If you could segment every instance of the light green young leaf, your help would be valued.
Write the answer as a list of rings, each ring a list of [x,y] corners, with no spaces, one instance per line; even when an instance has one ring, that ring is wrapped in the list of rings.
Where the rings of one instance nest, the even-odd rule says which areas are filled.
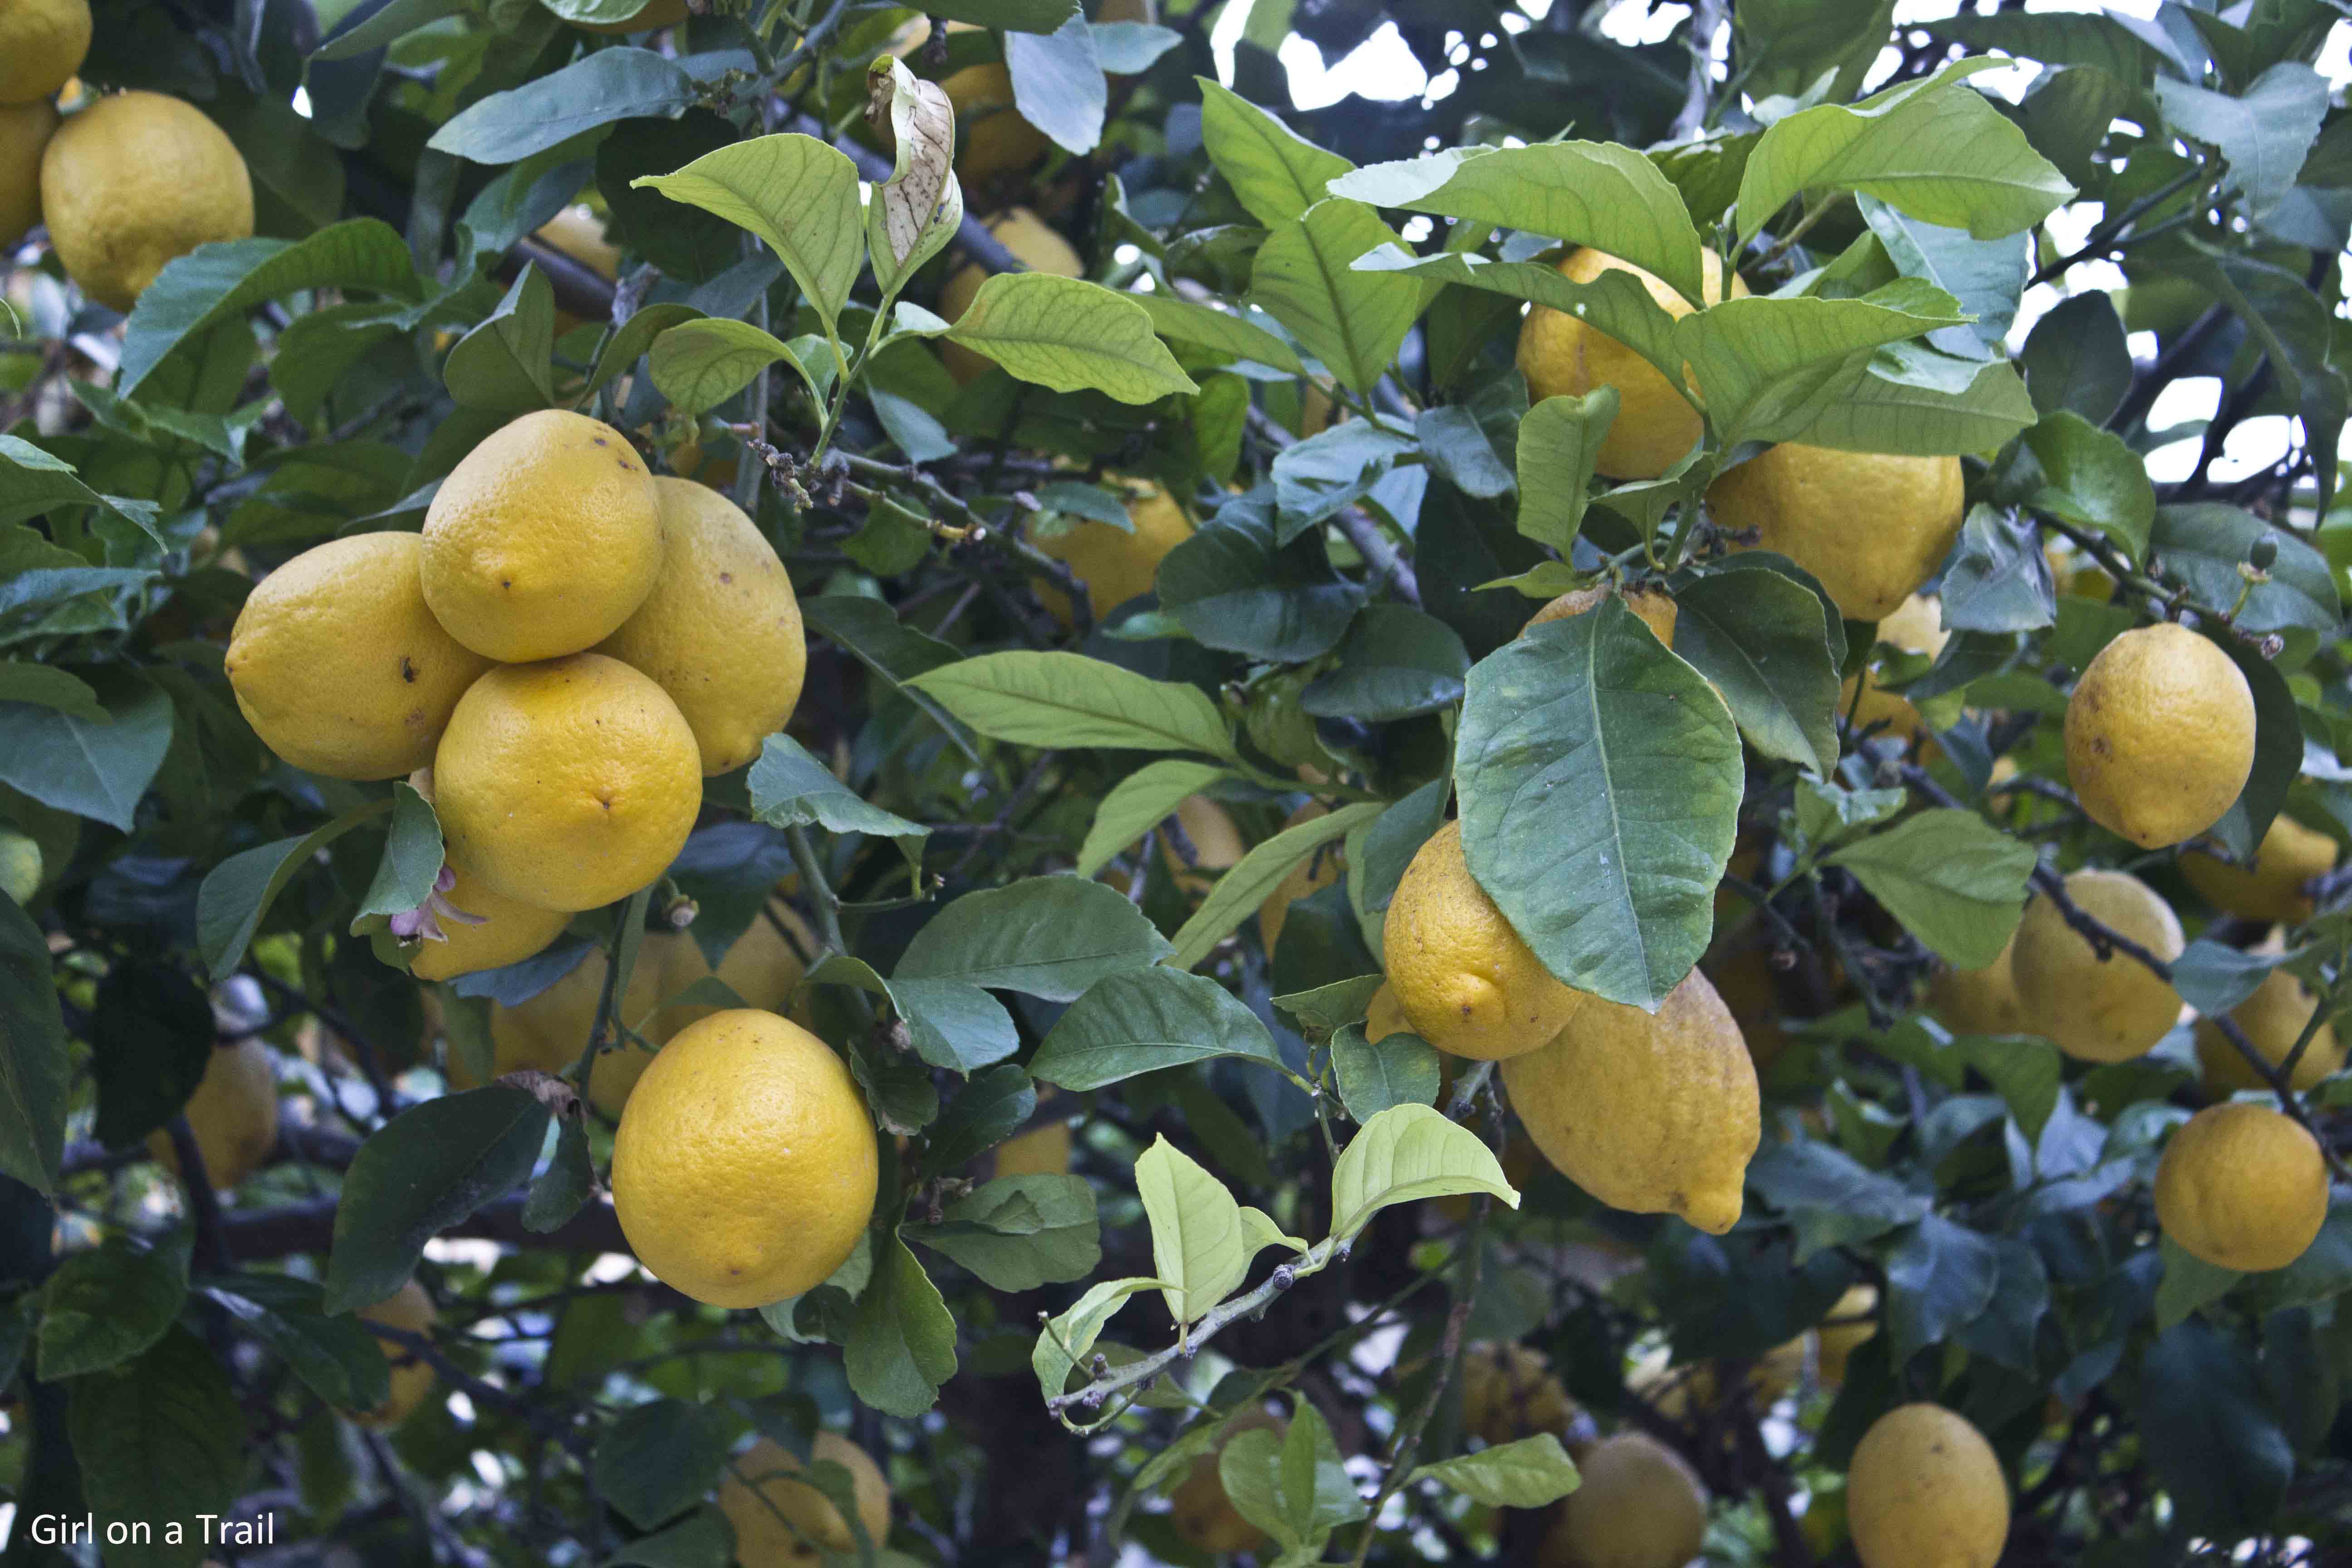
[[[1237,313],[1163,292],[1130,296],[1150,314],[1156,331],[1162,336],[1299,374],[1306,369],[1296,353],[1276,335]]]
[[[1307,858],[1318,847],[1379,815],[1381,804],[1362,801],[1287,828],[1252,848],[1240,861],[1222,873],[1201,906],[1177,932],[1171,963],[1180,969],[1192,969],[1257,908],[1292,868]]]
[[[1317,204],[1299,217],[1276,226],[1255,260],[1250,298],[1291,330],[1309,354],[1322,361],[1341,382],[1360,394],[1368,394],[1387,369],[1425,301],[1424,288],[1416,281],[1389,274],[1354,269],[1358,258],[1402,241],[1370,205],[1334,198]]]
[[[1378,1113],[1363,1125],[1335,1163],[1332,1179],[1333,1237],[1344,1241],[1355,1237],[1380,1209],[1399,1203],[1447,1195],[1486,1194],[1516,1209],[1520,1201],[1490,1149],[1472,1131],[1453,1122],[1430,1105],[1402,1104]]]
[[[1180,802],[1230,775],[1230,770],[1220,765],[1171,758],[1154,763],[1124,776],[1101,800],[1078,855],[1076,874],[1089,879],[1175,810]]]
[[[2014,367],[2004,359],[1984,363],[1963,391],[1951,392],[1894,381],[1877,374],[1865,374],[1822,413],[1796,439],[1844,450],[1914,456],[1991,452],[2005,445],[2036,418],[2035,407]]]
[[[1172,393],[1197,394],[1199,389],[1155,335],[1152,318],[1134,299],[1095,283],[1038,272],[992,275],[947,337],[999,363],[1015,377],[1063,392],[1096,390],[1125,404],[1145,404]]]
[[[1171,1316],[1181,1327],[1198,1320],[1238,1287],[1246,1273],[1249,1258],[1239,1206],[1222,1183],[1161,1136],[1138,1158],[1134,1167],[1137,1189],[1151,1230],[1155,1269],[1167,1285],[1162,1293]]]
[[[1196,687],[1155,680],[1107,662],[1067,652],[1013,650],[964,659],[916,676],[905,684],[940,701],[952,715],[985,736],[1019,744],[1060,748],[1092,746],[1153,751],[1196,752],[1231,759],[1234,746],[1214,702]]]
[[[1244,1232],[1244,1245],[1253,1258],[1265,1247],[1278,1246],[1302,1255],[1310,1249],[1305,1239],[1284,1233],[1272,1218],[1255,1206],[1244,1205],[1239,1212]]]
[[[1706,412],[1721,445],[1727,448],[1744,442],[1792,440],[1814,425],[1827,408],[1852,393],[1864,375],[1874,350],[1958,322],[1958,313],[1950,295],[1906,279],[1861,300],[1754,297],[1734,300],[1684,318],[1675,325],[1674,341],[1705,398]]]
[[[788,345],[750,322],[722,318],[708,318],[681,323],[661,333],[654,342],[648,356],[654,382],[682,416],[699,416],[733,396],[779,360],[791,365],[819,396],[815,380]]]
[[[1580,1479],[1576,1467],[1554,1435],[1546,1433],[1418,1467],[1408,1478],[1408,1483],[1433,1480],[1487,1506],[1526,1509],[1544,1508],[1576,1490]]]
[[[1331,194],[1377,206],[1434,214],[1550,237],[1618,257],[1657,276],[1695,306],[1703,300],[1700,238],[1679,193],[1647,156],[1617,143],[1571,141],[1510,148],[1460,147],[1408,161],[1370,165],[1331,182]]]
[[[1869,892],[1922,942],[1960,969],[1982,968],[1995,961],[2015,929],[2025,901],[2025,885],[2037,860],[2033,847],[2006,835],[1969,810],[1927,810],[1895,826],[1834,851],[1826,859],[1853,872]]]
[[[708,153],[669,174],[641,176],[631,184],[653,188],[671,199],[704,208],[753,233],[775,251],[803,294],[829,324],[837,319],[859,271],[865,247],[856,166],[845,154],[813,136],[787,132],[740,142]]]
[[[1063,1395],[1071,1374],[1091,1352],[1105,1325],[1133,1295],[1150,1289],[1169,1289],[1170,1282],[1157,1279],[1134,1277],[1097,1282],[1068,1310],[1049,1321],[1042,1329],[1033,1352],[1032,1363],[1043,1395],[1049,1400]],[[1076,1426],[1064,1417],[1065,1426]]]
[[[1328,195],[1327,183],[1356,167],[1350,161],[1306,141],[1276,118],[1209,78],[1196,78],[1202,95],[1202,132],[1210,157],[1244,206],[1260,224],[1273,229],[1299,217]]]
[[[1619,411],[1620,398],[1615,387],[1602,385],[1581,396],[1559,395],[1544,399],[1532,406],[1520,422],[1516,457],[1520,503],[1517,521],[1517,531],[1566,555],[1580,530],[1600,446]]]

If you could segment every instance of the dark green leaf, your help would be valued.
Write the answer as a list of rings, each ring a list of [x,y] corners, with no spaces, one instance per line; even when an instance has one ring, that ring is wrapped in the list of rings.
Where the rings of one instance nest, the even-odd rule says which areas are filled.
[[[1436,1050],[1410,1032],[1391,1034],[1379,1042],[1368,1041],[1363,1025],[1352,1021],[1337,1030],[1330,1042],[1332,1063],[1338,1078],[1341,1099],[1349,1115],[1361,1123],[1391,1107],[1402,1104],[1433,1105],[1440,1091],[1440,1060]]]
[[[198,891],[195,911],[199,949],[211,973],[216,981],[233,972],[241,962],[264,914],[284,887],[324,847],[343,834],[388,811],[393,804],[389,796],[355,808],[306,836],[283,839],[228,857],[206,874]]]
[[[163,763],[172,741],[174,708],[163,689],[143,679],[110,673],[91,675],[109,718],[98,724],[67,710],[17,702],[0,702],[0,780],[47,805],[130,832],[140,802]]]
[[[346,1411],[369,1411],[382,1406],[389,1395],[389,1368],[383,1344],[357,1317],[323,1315],[320,1288],[310,1281],[279,1274],[237,1274],[198,1286],[198,1292],[222,1308],[246,1331],[281,1357],[313,1392],[332,1405]]]
[[[1205,646],[1275,662],[1303,662],[1321,656],[1337,644],[1364,599],[1362,589],[1336,576],[1319,540],[1304,537],[1278,549],[1272,523],[1230,505],[1209,525],[1178,544],[1160,563],[1156,581],[1161,606]]]
[[[210,1350],[186,1331],[173,1331],[122,1374],[85,1376],[73,1382],[68,1425],[88,1507],[98,1521],[150,1523],[150,1541],[107,1546],[107,1562],[121,1568],[195,1568],[207,1558],[199,1516],[227,1513],[245,1468],[245,1418],[226,1373]],[[165,1523],[179,1523],[183,1539],[174,1544]]]
[[[735,1436],[736,1425],[724,1407],[662,1397],[625,1411],[597,1441],[593,1461],[598,1491],[638,1530],[653,1530],[693,1505],[713,1488]]]
[[[452,396],[460,404],[499,414],[514,415],[548,407],[555,402],[551,360],[555,310],[551,288],[536,263],[528,263],[494,311],[453,346],[444,365],[444,378]]]
[[[434,890],[444,864],[443,837],[434,807],[405,781],[394,784],[393,811],[383,857],[356,913],[354,922],[373,915],[386,916],[420,907]]]
[[[1930,1213],[1893,1247],[1886,1258],[1887,1300],[1885,1316],[1892,1349],[1898,1364],[1925,1346],[1939,1342],[1980,1316],[1990,1307],[2000,1278],[2000,1256],[1992,1238]]]
[[[1146,969],[1169,954],[1170,945],[1125,896],[1104,885],[1059,876],[1027,879],[1008,887],[967,894],[946,906],[919,931],[897,966],[892,982],[949,980],[973,986],[1017,990],[1052,1001],[1072,1001],[1105,976]]]
[[[886,1414],[911,1420],[926,1414],[957,1367],[956,1326],[936,1287],[903,1240],[895,1232],[877,1236],[873,1276],[857,1301],[852,1331],[845,1349],[845,1366],[852,1391],[866,1404]]]
[[[1032,1076],[1073,1090],[1095,1089],[1139,1074],[1223,1056],[1242,1056],[1274,1065],[1279,1061],[1271,1035],[1254,1013],[1216,982],[1163,966],[1109,975],[1095,983],[1056,1022],[1029,1065]]]
[[[142,1354],[161,1339],[177,1316],[187,1289],[183,1263],[159,1250],[142,1250],[118,1241],[68,1256],[43,1286],[37,1374],[47,1382],[102,1371]]]
[[[1459,635],[1443,621],[1408,605],[1380,604],[1367,606],[1356,617],[1339,648],[1337,666],[1307,685],[1300,698],[1302,709],[1318,717],[1353,718],[1373,722],[1395,721],[1443,709],[1460,700],[1471,660]]]
[[[613,121],[639,117],[675,118],[695,100],[698,87],[679,65],[646,48],[620,47],[599,50],[521,87],[484,97],[443,124],[426,143],[431,149],[485,164],[509,164]]]
[[[2125,331],[2110,294],[2094,289],[2063,300],[2035,324],[2023,347],[2021,361],[2034,405],[2043,416],[2066,409],[2095,425],[2102,425],[2115,411],[2132,384],[2133,366]]]
[[[2289,668],[2299,665],[2319,643],[2336,637],[2343,610],[2333,574],[2322,554],[2291,531],[2276,527],[2236,507],[2219,502],[2186,502],[2157,508],[2148,548],[2160,561],[2167,574],[2187,584],[2192,594],[2210,604],[2233,605],[2247,586],[2240,572],[2255,542],[2267,535],[2276,549],[2268,581],[2254,585],[2232,618],[2235,627],[2252,633],[2281,632],[2288,644],[2284,658]]]
[[[542,1234],[557,1230],[571,1220],[596,1192],[596,1174],[583,1118],[574,1115],[561,1121],[558,1141],[549,1165],[530,1185],[520,1216],[526,1229]],[[720,984],[707,977],[695,985]]]
[[[2135,563],[2146,560],[2155,512],[2155,495],[2142,460],[2116,435],[2094,426],[2070,410],[2048,414],[2025,437],[2048,482],[2031,498],[2030,505],[2078,526],[2100,531]]]
[[[2054,623],[2057,601],[2049,566],[2034,536],[1996,508],[1980,504],[1969,509],[1954,556],[1947,569],[1941,596],[1941,618],[1948,630],[1991,633],[2033,632]]]
[[[2294,1455],[2274,1415],[2262,1397],[2255,1366],[2242,1347],[2216,1328],[2193,1319],[2174,1325],[2149,1342],[2140,1362],[2138,1410],[2143,1453],[2154,1478],[2173,1500],[2178,1529],[2231,1540],[2265,1528],[2281,1501],[2294,1468]]]
[[[175,967],[132,960],[118,963],[100,984],[89,1026],[99,1104],[94,1133],[108,1148],[128,1148],[179,1114],[212,1061],[215,1025],[206,994]]]
[[[1827,777],[1839,754],[1835,725],[1840,679],[1829,657],[1826,613],[1821,600],[1802,584],[1776,574],[1741,571],[1701,576],[1675,593],[1675,652],[1717,687],[1749,743],[1765,755],[1796,763]]]
[[[67,1115],[69,1065],[61,1006],[51,970],[51,958],[44,932],[11,898],[0,894],[0,1170],[46,1195],[55,1193],[62,1154]]]
[[[1040,1173],[998,1178],[948,1205],[940,1224],[908,1229],[908,1237],[945,1255],[998,1290],[1017,1291],[1085,1278],[1099,1263],[1100,1250],[1096,1194],[1083,1177]]]
[[[950,1103],[930,1133],[921,1162],[925,1179],[953,1172],[1020,1130],[1035,1110],[1038,1098],[1027,1074],[1019,1067],[1006,1064],[975,1074]]]
[[[781,731],[764,738],[761,752],[750,769],[747,780],[754,817],[769,826],[781,827],[815,824],[834,833],[859,833],[899,839],[911,862],[919,858],[920,841],[929,829],[868,803],[845,785],[795,741]]]

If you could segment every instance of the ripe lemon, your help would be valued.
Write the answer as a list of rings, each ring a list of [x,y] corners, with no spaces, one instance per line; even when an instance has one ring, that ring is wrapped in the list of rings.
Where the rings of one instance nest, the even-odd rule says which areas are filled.
[[[10,0],[0,7],[0,105],[15,105],[46,99],[59,90],[80,69],[91,41],[94,24],[88,0]]]
[[[2147,849],[2179,843],[2212,826],[2237,800],[2252,770],[2257,721],[2250,687],[2237,665],[2210,640],[2168,621],[2125,633],[2104,647],[2082,673],[2066,707],[2064,745],[2069,779],[2085,813],[2101,825]]]
[[[1271,1430],[1281,1436],[1286,1433],[1288,1422],[1255,1405],[1234,1416],[1213,1450],[1196,1459],[1171,1497],[1171,1521],[1179,1535],[1199,1551],[1213,1554],[1259,1551],[1268,1539],[1234,1509],[1223,1489],[1218,1465],[1225,1446],[1241,1434],[1254,1430]]]
[[[1634,1213],[1672,1212],[1714,1235],[1727,1232],[1741,1214],[1745,1171],[1760,1141],[1760,1096],[1754,1066],[1731,1015],[1703,974],[1696,970],[1671,992],[1656,1014],[1590,997],[1552,1042],[1536,1052],[1506,1059],[1500,1072],[1515,1110],[1538,1149],[1554,1166],[1602,1203]]]
[[[802,689],[808,649],[803,620],[789,575],[777,554],[749,517],[719,491],[688,480],[663,476],[653,480],[659,505],[662,563],[650,595],[597,651],[625,661],[654,679],[671,697],[693,731],[706,776],[730,772],[757,757],[765,736],[783,729]]]
[[[1031,270],[1073,279],[1084,276],[1084,261],[1066,238],[1026,206],[1014,206],[990,223],[990,232]],[[950,322],[960,320],[990,274],[977,263],[969,263],[953,271],[940,289],[939,313]],[[943,363],[959,384],[968,383],[985,374],[994,362],[958,343],[948,342],[941,344]]]
[[[1672,649],[1679,613],[1671,596],[1661,589],[1643,585],[1622,593],[1626,607],[1638,616],[1664,646]],[[1560,595],[1542,606],[1526,624],[1523,631],[1545,623],[1580,615],[1596,607],[1615,591],[1607,584],[1598,584]]]
[[[1908,742],[1921,738],[1928,729],[1923,717],[1906,698],[1879,687],[1880,664],[1874,659],[1860,677],[1849,677],[1841,687],[1840,712],[1850,713],[1854,729],[1866,731],[1876,726]],[[1940,600],[1936,596],[1913,594],[1877,624],[1874,642],[1893,646],[1906,653],[1938,657],[1952,635],[1941,624]],[[1856,696],[1856,679],[1863,689]]]
[[[533,237],[585,266],[607,281],[616,279],[623,251],[607,236],[604,222],[588,206],[583,204],[568,206],[534,232]]]
[[[1928,982],[1927,997],[1929,1007],[1956,1035],[2004,1035],[2031,1031],[2018,992],[2013,966],[2018,935],[2014,931],[1991,964],[1977,970],[1939,969]]]
[[[1164,488],[1151,481],[1129,482],[1126,507],[1130,531],[1092,520],[1076,520],[1060,532],[1032,532],[1031,541],[1043,553],[1067,564],[1076,579],[1086,587],[1090,612],[1097,622],[1129,600],[1152,591],[1160,561],[1195,531],[1192,519]],[[1066,626],[1073,624],[1067,602],[1058,587],[1040,583],[1038,599]]]
[[[786,1568],[790,1565],[814,1565],[834,1553],[855,1561],[859,1548],[852,1527],[824,1493],[798,1477],[803,1467],[795,1455],[764,1436],[732,1461],[718,1490],[717,1504],[734,1530],[736,1560],[746,1568]],[[841,1465],[850,1475],[857,1516],[870,1542],[878,1550],[888,1534],[891,1489],[880,1468],[862,1447],[832,1431],[819,1431],[811,1447],[813,1460]]]
[[[1709,1500],[1706,1489],[1686,1460],[1646,1433],[1624,1430],[1593,1446],[1579,1461],[1580,1485],[1567,1498],[1543,1540],[1538,1557],[1539,1568],[1682,1568],[1701,1552],[1706,1534]]]
[[[249,1037],[213,1050],[203,1077],[183,1110],[215,1191],[226,1192],[242,1184],[270,1154],[278,1140],[278,1102],[270,1051],[256,1038]],[[176,1176],[181,1173],[168,1129],[158,1129],[145,1142],[151,1156]]]
[[[1849,1468],[1846,1492],[1848,1521],[1855,1551],[1865,1568],[1994,1568],[2007,1538],[2010,1521],[2010,1493],[1999,1459],[1978,1429],[1962,1416],[1935,1405],[1916,1403],[1896,1407],[1874,1422],[1856,1447]]]
[[[951,74],[940,84],[951,101],[963,144],[954,170],[967,195],[985,207],[992,194],[1010,185],[1049,152],[1053,144],[1045,134],[1019,115],[1008,67],[999,61],[970,66]]]
[[[1410,1020],[1405,1017],[1391,985],[1384,980],[1369,1003],[1365,1023],[1367,1040],[1375,1043],[1393,1034],[1414,1032]]]
[[[1577,1415],[1577,1407],[1543,1352],[1523,1344],[1479,1342],[1465,1349],[1460,1372],[1463,1428],[1494,1446],[1544,1433],[1561,1434]]]
[[[676,858],[694,824],[701,800],[700,764],[691,729],[670,699],[651,679],[615,659],[593,653],[541,663],[495,668],[469,689],[452,714],[434,760],[436,802],[450,860],[503,896],[549,909],[576,911],[607,904],[650,883]]]
[[[1722,474],[1709,488],[1706,500],[1717,525],[1728,533],[1757,530],[1757,546],[1786,555],[1818,579],[1845,619],[1876,622],[1893,613],[1939,567],[1958,537],[1963,520],[1963,479],[1957,457],[1914,457],[1857,453],[1785,442]]]
[[[1664,472],[1698,443],[1704,424],[1698,412],[1654,365],[1627,347],[1570,314],[1540,305],[1531,308],[1521,327],[1517,363],[1527,378],[1531,403],[1557,395],[1582,395],[1603,384],[1619,391],[1620,409],[1599,447],[1595,466],[1599,473],[1613,479],[1654,479]],[[1629,272],[1641,281],[1659,306],[1678,320],[1696,308],[1664,281],[1634,265],[1590,248],[1578,248],[1559,260],[1556,269],[1571,283],[1591,284],[1609,270]],[[1725,299],[1724,268],[1719,256],[1708,251],[1702,256],[1704,304],[1713,305]],[[1736,274],[1731,278],[1729,298],[1744,298],[1748,290]]]
[[[630,16],[618,21],[573,24],[583,30],[609,36],[644,32],[683,25],[690,15],[685,0],[646,0],[646,5]]]
[[[1539,1050],[1564,1027],[1588,998],[1555,978],[1521,940],[1470,872],[1463,853],[1459,821],[1449,821],[1422,847],[1407,868],[1384,919],[1383,944],[1390,987],[1407,1021],[1423,1039],[1452,1055],[1480,1059],[1504,1059]]]
[[[458,868],[453,867],[455,884],[443,899],[454,908],[482,920],[472,925],[452,921],[440,922],[446,940],[421,942],[410,958],[410,973],[422,980],[437,981],[518,963],[544,950],[564,931],[570,918],[566,912],[545,910],[504,897]]]
[[[748,1009],[720,1012],[681,1031],[655,1057],[628,1100],[614,1141],[612,1182],[617,1218],[641,1261],[663,1281],[702,1302],[730,1308],[754,1307],[796,1296],[824,1281],[848,1258],[873,1215],[878,1172],[874,1130],[862,1095],[842,1059],[814,1036],[774,1014]]]
[[[1695,1413],[1711,1413],[1718,1401],[1717,1364],[1709,1361],[1688,1366],[1675,1365],[1670,1352],[1662,1348],[1643,1357],[1628,1375],[1626,1386],[1670,1420],[1687,1423]],[[1766,1413],[1798,1386],[1812,1348],[1808,1335],[1801,1335],[1769,1350],[1750,1363],[1744,1381],[1749,1410],[1758,1414]]]
[[[1073,1135],[1068,1123],[1055,1121],[1009,1139],[994,1150],[993,1174],[997,1178],[1031,1174],[1066,1174],[1069,1172]]]
[[[1817,1376],[1824,1387],[1835,1387],[1843,1384],[1851,1357],[1859,1347],[1877,1333],[1878,1292],[1871,1285],[1856,1285],[1846,1290],[1816,1331]]]
[[[2103,963],[2089,942],[2072,929],[2050,900],[2037,898],[2025,910],[2012,941],[2012,970],[2016,990],[2028,1026],[2078,1059],[2110,1063],[2144,1056],[2178,1022],[2181,1003],[2177,992],[2141,963],[2119,952]],[[2168,903],[2135,877],[2116,870],[2079,870],[2065,878],[2064,889],[2076,905],[2103,925],[2137,942],[2168,963],[2179,957],[2185,946],[2181,927]]]
[[[558,409],[521,416],[483,440],[446,477],[426,514],[421,570],[425,598],[453,637],[476,651],[506,663],[548,659],[590,648],[620,627],[651,592],[660,570],[663,537],[656,491],[642,461],[619,432],[595,419]]]
[[[0,251],[11,250],[41,219],[39,172],[43,151],[59,123],[56,108],[47,98],[21,104],[0,104]]]
[[[2197,890],[2220,910],[2248,919],[2294,924],[2310,918],[2315,909],[2304,885],[2335,868],[2340,852],[2336,840],[2282,814],[2273,820],[2250,867],[2230,864],[2202,853],[2184,854],[2179,862],[2185,877]]]
[[[1345,866],[1340,844],[1331,840],[1286,873],[1259,907],[1259,927],[1267,954],[1273,953],[1291,906],[1299,900],[1338,881]],[[1328,808],[1319,803],[1310,802],[1296,810],[1284,821],[1283,827],[1288,829],[1327,814]]]
[[[2318,1006],[2318,1000],[2300,981],[2284,970],[2273,970],[2251,995],[2230,1011],[2230,1016],[2266,1061],[2275,1066],[2283,1062]],[[2260,1089],[2268,1087],[2238,1049],[2210,1019],[2200,1018],[2195,1027],[2196,1050],[2206,1086],[2219,1093]],[[2332,1024],[2322,1023],[2297,1063],[2290,1086],[2299,1092],[2309,1089],[2345,1065],[2346,1048]]]
[[[399,1425],[424,1402],[438,1380],[435,1367],[409,1347],[388,1341],[378,1341],[389,1364],[389,1394],[383,1405],[353,1417],[361,1426],[389,1429]],[[415,1334],[428,1334],[438,1317],[433,1302],[420,1283],[412,1279],[392,1296],[373,1306],[359,1310],[361,1320]]]
[[[144,91],[128,91],[100,100],[65,120],[47,145],[40,166],[43,209],[54,247],[69,277],[92,300],[126,312],[167,263],[205,244],[247,237],[253,233],[254,211],[250,177],[243,157],[226,135],[202,112],[177,99]]]
[[[235,624],[224,664],[240,709],[263,743],[290,764],[324,776],[362,781],[398,777],[429,763],[453,710],[490,662],[451,637],[427,607],[419,584],[420,543],[415,533],[373,532],[335,540],[304,552],[264,577],[248,596]]]
[[[2155,1210],[2162,1233],[2187,1252],[2211,1265],[2244,1271],[2270,1271],[2291,1264],[2309,1247],[2326,1220],[2329,1205],[2328,1175],[2322,1152],[2308,1131],[2266,1105],[2231,1101],[2206,1108],[2174,1132],[2161,1157],[2154,1186]]]

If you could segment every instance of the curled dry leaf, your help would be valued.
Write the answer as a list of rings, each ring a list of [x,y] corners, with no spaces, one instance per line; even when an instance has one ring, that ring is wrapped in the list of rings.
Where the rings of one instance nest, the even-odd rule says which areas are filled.
[[[940,85],[915,78],[899,60],[876,59],[869,77],[868,121],[879,140],[894,153],[895,167],[891,179],[876,188],[876,197],[883,203],[884,229],[894,262],[904,268],[937,214],[951,173],[956,121],[951,102]]]

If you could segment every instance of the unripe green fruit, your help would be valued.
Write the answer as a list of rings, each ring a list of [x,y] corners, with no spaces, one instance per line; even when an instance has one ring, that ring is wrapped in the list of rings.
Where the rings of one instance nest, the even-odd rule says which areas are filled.
[[[40,886],[44,872],[43,855],[37,842],[21,833],[0,829],[0,890],[20,906],[29,904]]]

